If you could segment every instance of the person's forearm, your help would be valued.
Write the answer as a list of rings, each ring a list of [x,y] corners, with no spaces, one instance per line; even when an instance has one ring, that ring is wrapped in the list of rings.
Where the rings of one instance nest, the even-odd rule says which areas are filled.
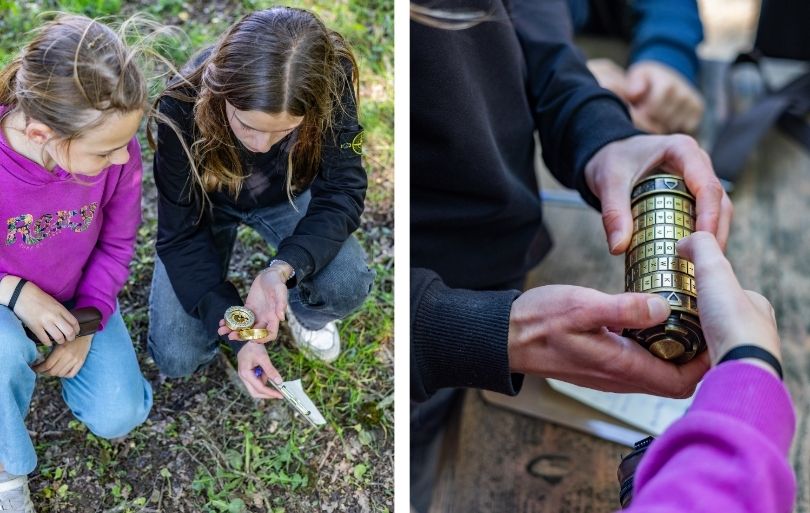
[[[6,306],[9,304],[13,292],[21,278],[10,274],[5,274],[0,279],[0,304]]]
[[[512,395],[516,394],[522,383],[522,375],[511,373],[508,348],[509,315],[512,303],[520,291],[477,291],[448,288],[437,274],[426,269],[411,269],[411,398],[418,401],[425,400],[439,389],[449,387],[469,387],[486,389]]]
[[[598,150],[611,142],[627,138],[640,133],[633,125],[622,101],[608,90],[601,88],[587,67],[582,55],[565,35],[552,27],[567,16],[566,9],[549,10],[545,3],[528,0],[517,0],[512,5],[512,21],[525,58],[528,76],[527,91],[543,149],[542,156],[548,168],[560,182],[568,187],[577,188],[591,205],[598,208],[599,203],[588,188],[583,178],[584,165]]]
[[[296,271],[291,286],[307,277],[316,274],[328,265],[338,253],[345,242],[359,226],[364,204],[367,185],[367,177],[358,154],[354,154],[351,149],[347,150],[330,146],[325,149],[324,163],[320,172],[311,185],[311,198],[305,216],[297,223],[294,232],[281,241],[275,258],[283,260],[291,265]],[[351,156],[341,156],[338,152],[352,152]],[[360,133],[360,127],[356,127],[356,134]]]
[[[787,389],[773,374],[744,362],[730,362],[719,365],[707,375],[689,411],[649,447],[636,474],[632,504],[625,512],[692,513],[726,511],[740,513],[787,513],[791,511],[796,491],[795,478],[787,457],[795,427],[795,416]]]

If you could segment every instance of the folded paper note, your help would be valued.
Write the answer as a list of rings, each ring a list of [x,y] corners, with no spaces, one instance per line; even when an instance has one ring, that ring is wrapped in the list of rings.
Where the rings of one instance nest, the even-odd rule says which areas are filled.
[[[326,424],[326,420],[309,397],[304,390],[300,379],[290,381],[286,381],[279,385],[268,379],[268,383],[281,393],[286,401],[313,426],[317,427]],[[260,367],[256,367],[254,370],[255,377],[259,377],[264,373]]]

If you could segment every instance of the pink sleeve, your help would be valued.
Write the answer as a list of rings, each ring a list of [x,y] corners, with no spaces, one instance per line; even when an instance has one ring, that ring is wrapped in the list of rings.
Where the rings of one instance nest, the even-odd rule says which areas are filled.
[[[787,389],[776,377],[759,367],[741,362],[729,362],[712,369],[707,375],[687,413],[649,447],[636,474],[632,504],[623,513],[685,513],[718,512],[741,513],[788,513],[792,511],[796,490],[796,481],[787,457],[795,429],[795,415]]]
[[[128,147],[130,158],[122,170],[112,192],[102,207],[103,221],[98,240],[80,279],[75,297],[77,308],[92,306],[98,308],[102,315],[102,328],[116,307],[117,296],[129,276],[129,265],[134,254],[137,231],[141,221],[141,189],[142,167],[140,147],[136,139],[132,139]]]

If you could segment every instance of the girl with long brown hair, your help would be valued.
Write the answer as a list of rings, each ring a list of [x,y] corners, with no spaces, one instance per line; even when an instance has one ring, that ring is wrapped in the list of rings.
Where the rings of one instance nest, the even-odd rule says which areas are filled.
[[[279,397],[264,381],[280,379],[262,344],[277,337],[279,323],[287,318],[296,344],[327,361],[337,357],[341,346],[335,322],[360,306],[369,293],[374,274],[366,265],[364,252],[351,233],[358,227],[368,181],[361,163],[362,129],[358,122],[356,104],[358,73],[355,59],[342,37],[305,9],[276,7],[247,15],[231,26],[217,43],[194,57],[170,84],[159,103],[159,110],[170,122],[158,123],[154,174],[159,193],[157,258],[150,300],[149,350],[163,373],[173,378],[190,374],[216,357],[220,336],[229,339],[237,355],[240,376],[253,396],[263,398]],[[278,252],[254,279],[244,305],[257,314],[254,328],[268,329],[268,337],[246,344],[223,323],[225,309],[243,303],[238,291],[226,276],[238,225],[250,225]]]
[[[140,148],[135,135],[148,104],[146,82],[135,57],[136,48],[126,47],[118,33],[105,25],[82,16],[61,15],[40,28],[30,43],[0,73],[0,219],[7,220],[5,241],[0,252],[0,506],[1,511],[33,513],[26,476],[36,468],[36,454],[24,422],[38,373],[61,378],[63,398],[75,416],[102,438],[122,437],[146,419],[152,404],[152,389],[140,372],[131,339],[115,299],[126,280],[140,221],[141,175]],[[95,311],[100,318],[100,332],[81,336],[76,310]],[[53,348],[43,360],[25,328],[29,329],[36,341]]]

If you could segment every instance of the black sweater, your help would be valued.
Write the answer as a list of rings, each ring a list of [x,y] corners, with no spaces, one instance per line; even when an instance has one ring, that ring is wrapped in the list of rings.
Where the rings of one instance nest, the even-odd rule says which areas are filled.
[[[480,9],[489,13],[488,19],[466,30],[442,30],[411,21],[411,397],[422,401],[441,387],[468,386],[515,394],[522,377],[510,373],[507,349],[509,312],[518,291],[492,291],[521,278],[550,250],[551,241],[543,223],[534,163],[535,154],[534,131],[539,131],[545,164],[564,185],[577,188],[589,203],[599,209],[599,201],[586,186],[583,174],[586,163],[605,144],[637,134],[621,101],[596,83],[578,52],[565,41],[565,30],[560,29],[567,18],[565,1],[553,0],[480,0],[431,3],[434,8]]]
[[[203,321],[206,330],[216,339],[220,320],[229,306],[244,304],[234,284],[227,280],[211,231],[210,208],[198,224],[201,206],[192,181],[191,170],[187,156],[173,130],[167,124],[158,124],[158,142],[154,160],[154,172],[158,195],[158,221],[157,252],[167,270],[172,286],[185,310]],[[353,231],[357,229],[363,209],[367,182],[358,147],[351,142],[363,131],[358,122],[354,97],[349,86],[344,99],[344,110],[335,122],[335,133],[324,136],[321,166],[310,187],[311,201],[306,213],[290,236],[280,243],[276,258],[286,261],[295,269],[295,276],[287,286],[293,286],[299,281],[320,271],[332,260]],[[285,190],[288,151],[297,133],[296,129],[264,154],[252,153],[240,146],[241,163],[249,175],[237,199],[226,192],[209,193],[211,203],[231,206],[243,211],[289,202]],[[182,131],[189,147],[196,138],[192,104],[164,96],[159,105],[160,112],[168,116]],[[237,351],[243,344],[232,344]],[[191,96],[196,96],[195,91],[185,91]],[[204,52],[197,59],[206,57]]]

